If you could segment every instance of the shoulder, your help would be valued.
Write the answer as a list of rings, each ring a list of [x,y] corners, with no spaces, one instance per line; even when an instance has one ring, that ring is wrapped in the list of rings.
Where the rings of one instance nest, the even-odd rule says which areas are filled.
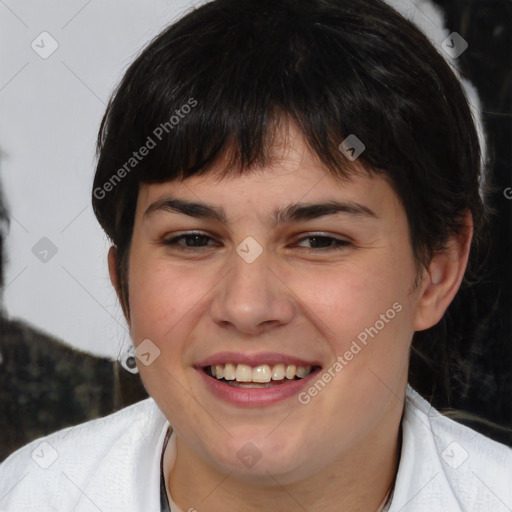
[[[91,443],[92,452],[98,452],[102,450],[103,445],[109,445],[113,437],[117,441],[140,434],[140,428],[153,422],[159,414],[153,399],[147,399],[109,415],[74,426],[63,429],[29,443],[15,452],[4,461],[0,468],[13,464],[27,456],[31,457],[34,450],[43,443],[50,445],[56,450],[66,450],[70,448],[78,449]]]
[[[106,507],[112,500],[120,506],[131,498],[125,494],[136,478],[136,473],[148,475],[153,471],[158,455],[156,448],[168,423],[152,399],[147,399],[108,416],[65,429],[34,441],[16,451],[0,465],[0,510],[35,510],[37,503],[51,505],[48,510],[60,510],[71,509],[86,496],[89,501],[98,501]]]
[[[449,467],[460,466],[464,465],[465,453],[467,451],[467,459],[472,458],[474,462],[487,467],[493,467],[505,470],[512,478],[512,448],[489,438],[468,427],[449,418],[435,409],[413,389],[409,388],[406,401],[406,414],[409,421],[419,428],[418,421],[430,430],[437,447],[442,449],[440,455]]]
[[[402,507],[409,499],[410,510],[423,511],[422,503],[435,505],[436,510],[451,512],[510,511],[512,507],[512,449],[446,417],[435,409],[413,389],[408,386],[402,425],[403,438],[401,458],[397,480],[397,506],[402,499]],[[409,510],[406,506],[402,512]]]

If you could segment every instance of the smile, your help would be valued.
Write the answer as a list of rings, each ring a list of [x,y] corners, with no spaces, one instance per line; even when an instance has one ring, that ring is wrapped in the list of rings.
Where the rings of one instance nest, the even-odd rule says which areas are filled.
[[[194,365],[201,382],[208,394],[215,397],[225,403],[240,407],[264,407],[294,399],[323,370],[319,360],[305,360],[289,354],[270,352],[252,353],[221,352],[211,356]]]
[[[294,364],[261,364],[255,367],[245,364],[226,363],[207,366],[204,371],[211,377],[235,387],[251,388],[268,387],[278,384],[282,384],[307,377],[313,370],[314,366],[298,366]]]

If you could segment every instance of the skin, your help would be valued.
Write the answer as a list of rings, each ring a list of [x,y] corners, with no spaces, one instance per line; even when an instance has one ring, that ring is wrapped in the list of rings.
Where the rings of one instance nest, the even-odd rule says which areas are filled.
[[[160,349],[160,356],[148,367],[138,362],[143,383],[173,427],[177,436],[177,458],[173,469],[166,465],[166,483],[176,503],[184,510],[212,511],[269,509],[284,512],[291,510],[361,512],[375,511],[393,482],[398,464],[398,438],[406,388],[409,350],[414,331],[426,329],[438,322],[459,288],[467,262],[471,233],[471,217],[467,215],[468,234],[450,240],[446,251],[435,255],[428,268],[418,271],[411,248],[406,213],[387,180],[360,172],[348,180],[334,179],[308,149],[298,131],[292,127],[275,147],[273,164],[244,175],[217,180],[215,173],[222,168],[222,160],[204,176],[140,187],[128,271],[129,299],[127,319],[135,347],[148,338]],[[398,301],[403,309],[305,406],[293,397],[275,404],[253,408],[234,406],[212,395],[193,366],[218,351],[255,352],[273,351],[320,362],[324,370],[348,350],[353,340]],[[376,216],[343,213],[291,224],[274,225],[268,220],[272,210],[296,202],[314,202],[331,199],[356,202],[372,210]],[[229,224],[159,209],[145,216],[148,207],[169,196],[223,206]],[[196,229],[211,237],[187,253],[179,250],[187,245],[186,239],[171,247],[162,242]],[[236,247],[249,235],[263,247],[263,253],[250,265],[237,254]],[[251,468],[244,467],[236,453],[249,442],[258,448],[262,458]],[[350,242],[337,250],[325,239],[319,249],[310,237],[316,234]],[[116,253],[113,247],[109,254],[110,277],[117,290]]]

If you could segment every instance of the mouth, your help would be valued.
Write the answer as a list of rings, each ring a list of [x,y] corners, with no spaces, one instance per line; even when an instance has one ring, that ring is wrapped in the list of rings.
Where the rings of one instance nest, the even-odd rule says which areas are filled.
[[[273,352],[247,353],[231,352],[221,352],[207,358],[195,365],[201,381],[208,393],[220,399],[224,402],[240,407],[259,407],[268,406],[296,398],[299,393],[315,379],[322,367],[319,361],[305,360],[292,355]]]
[[[261,364],[256,366],[252,366],[247,364],[223,363],[219,364],[203,366],[204,373],[211,378],[233,387],[251,389],[267,388],[289,384],[295,381],[302,380],[321,368],[317,365],[307,365],[285,364],[281,363],[275,364]]]

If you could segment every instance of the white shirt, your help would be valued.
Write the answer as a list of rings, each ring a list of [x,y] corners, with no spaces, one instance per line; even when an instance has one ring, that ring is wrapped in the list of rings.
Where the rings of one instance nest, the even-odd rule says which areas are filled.
[[[87,512],[160,512],[160,467],[163,444],[169,423],[151,398],[105,417],[65,429],[30,443],[13,454],[0,465],[0,511],[19,512]],[[402,449],[395,487],[389,512],[512,512],[512,449],[442,416],[408,385],[402,427]],[[170,461],[175,457],[175,437],[170,436]],[[171,500],[172,512],[182,512]]]

